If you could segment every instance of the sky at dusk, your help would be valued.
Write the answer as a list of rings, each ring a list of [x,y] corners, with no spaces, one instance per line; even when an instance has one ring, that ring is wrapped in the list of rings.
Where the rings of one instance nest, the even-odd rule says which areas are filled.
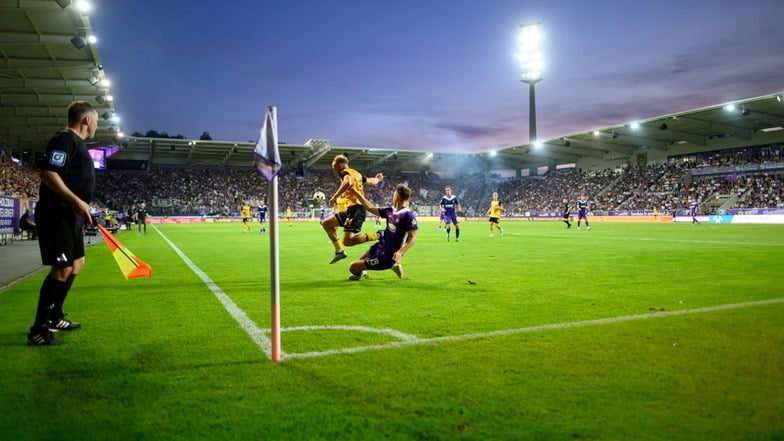
[[[452,152],[484,151],[528,142],[528,86],[520,82],[515,42],[520,23],[541,22],[544,35],[545,68],[542,81],[536,85],[538,139],[544,139],[771,93],[784,91],[784,0],[666,0],[655,2],[610,1],[320,0],[231,0],[225,1],[145,0],[122,1],[94,0],[90,18],[124,133],[158,131],[193,139],[208,131],[214,140],[255,141],[267,105],[277,105],[280,142],[303,145],[309,138],[328,139],[333,146]]]

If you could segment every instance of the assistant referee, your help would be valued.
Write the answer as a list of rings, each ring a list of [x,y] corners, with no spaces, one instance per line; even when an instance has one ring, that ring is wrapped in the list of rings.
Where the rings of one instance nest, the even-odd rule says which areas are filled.
[[[66,320],[63,305],[75,278],[85,263],[84,234],[84,224],[93,224],[89,205],[95,190],[96,180],[93,162],[84,141],[94,136],[98,125],[98,113],[89,102],[77,101],[70,104],[67,110],[68,126],[55,134],[47,146],[44,159],[40,165],[41,184],[35,214],[37,225],[41,258],[44,265],[50,266],[50,270],[40,289],[35,319],[27,337],[28,344],[40,346],[61,344],[51,333],[79,329],[81,324]]]

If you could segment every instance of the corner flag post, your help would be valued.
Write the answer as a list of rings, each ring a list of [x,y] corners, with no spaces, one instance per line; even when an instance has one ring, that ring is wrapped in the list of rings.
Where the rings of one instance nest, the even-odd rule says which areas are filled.
[[[278,149],[277,122],[276,107],[268,106],[259,139],[254,149],[255,157],[254,164],[269,182],[268,189],[268,204],[270,211],[270,276],[271,312],[272,361],[281,362],[280,321],[279,288],[279,270],[278,199],[278,182],[277,175],[281,167],[281,162]]]
[[[270,201],[271,212],[270,219],[270,264],[271,314],[272,361],[281,362],[280,316],[279,287],[279,252],[278,247],[279,243],[278,224],[278,179],[276,175],[269,184],[268,191],[268,198]]]

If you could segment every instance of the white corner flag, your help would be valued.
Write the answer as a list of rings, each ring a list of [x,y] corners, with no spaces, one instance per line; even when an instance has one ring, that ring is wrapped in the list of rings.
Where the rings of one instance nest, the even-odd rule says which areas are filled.
[[[271,313],[272,361],[281,362],[280,317],[279,292],[279,254],[278,247],[279,243],[278,224],[278,182],[277,175],[281,168],[281,162],[278,149],[277,122],[276,107],[269,105],[261,128],[259,138],[254,149],[255,157],[254,164],[269,182],[268,189],[268,205],[270,212],[269,222],[270,226],[270,277]]]

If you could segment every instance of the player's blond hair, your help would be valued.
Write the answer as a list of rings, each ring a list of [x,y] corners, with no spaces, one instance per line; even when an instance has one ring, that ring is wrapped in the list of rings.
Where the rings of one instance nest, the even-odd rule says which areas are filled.
[[[342,163],[348,165],[349,160],[348,159],[345,155],[341,154],[335,156],[332,162],[333,166],[335,164]]]

